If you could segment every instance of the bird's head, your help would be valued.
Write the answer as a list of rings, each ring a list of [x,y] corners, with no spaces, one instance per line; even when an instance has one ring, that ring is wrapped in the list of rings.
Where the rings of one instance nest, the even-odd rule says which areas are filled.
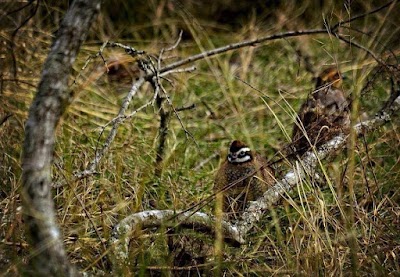
[[[229,153],[227,158],[230,163],[237,164],[244,163],[252,160],[253,157],[250,148],[242,142],[238,140],[236,140],[231,143],[229,150]]]
[[[317,78],[316,85],[316,89],[317,89],[324,86],[329,86],[337,88],[339,88],[342,84],[343,77],[337,67],[329,67],[321,72],[321,73]]]

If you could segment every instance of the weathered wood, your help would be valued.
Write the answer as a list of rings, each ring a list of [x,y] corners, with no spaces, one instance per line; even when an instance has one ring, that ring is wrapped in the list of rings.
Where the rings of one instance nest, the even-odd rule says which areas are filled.
[[[101,0],[75,0],[63,19],[46,61],[44,65],[37,93],[30,108],[25,130],[25,137],[22,166],[23,172],[22,180],[23,184],[22,191],[26,229],[31,248],[32,255],[30,260],[28,274],[39,276],[75,276],[79,273],[69,262],[64,248],[61,234],[57,225],[51,191],[51,167],[53,156],[55,137],[55,129],[63,113],[71,101],[72,96],[68,87],[69,76],[80,47],[86,36],[93,20],[99,11]]]
[[[194,229],[215,236],[214,230],[215,218],[204,213],[198,212],[194,213],[190,212],[186,212],[182,213],[178,211],[166,210],[150,210],[133,214],[125,218],[114,227],[109,243],[111,248],[111,253],[110,257],[112,261],[114,273],[119,273],[124,266],[130,266],[131,262],[128,257],[130,240],[133,239],[132,235],[139,229],[144,229],[154,227],[159,227],[162,225],[169,228],[173,228],[179,226],[185,228]],[[226,239],[234,245],[245,243],[239,235],[237,229],[228,222],[222,222],[222,230]]]
[[[275,184],[268,189],[262,197],[252,202],[235,225],[230,222],[224,220],[221,222],[223,235],[225,239],[229,239],[229,241],[241,244],[246,243],[246,236],[251,229],[262,217],[271,206],[281,200],[283,196],[293,190],[293,189],[307,173],[313,171],[319,165],[321,160],[344,146],[346,142],[346,135],[340,134],[315,150],[307,152],[296,164],[294,168],[285,174],[281,180],[276,180]],[[178,224],[196,230],[207,230],[208,234],[216,236],[214,230],[216,222],[214,217],[200,212],[193,213],[190,211],[181,212],[169,210],[153,210],[151,211],[145,211],[133,214],[126,217],[115,226],[110,241],[112,263],[114,272],[118,272],[126,266],[131,266],[128,255],[129,251],[129,244],[133,236],[135,230],[163,226],[170,227]],[[357,135],[373,130],[391,120],[391,116],[400,110],[400,95],[388,107],[377,114],[369,120],[356,124],[353,128]],[[174,218],[173,222],[170,217]]]

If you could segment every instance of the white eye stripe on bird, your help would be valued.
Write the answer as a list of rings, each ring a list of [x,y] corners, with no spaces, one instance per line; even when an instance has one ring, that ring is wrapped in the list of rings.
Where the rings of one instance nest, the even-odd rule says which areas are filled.
[[[250,152],[251,151],[250,148],[246,147],[239,149],[240,150],[236,152],[239,154],[245,152]]]
[[[233,158],[230,156],[228,156],[228,160],[230,163],[234,163],[238,164],[239,163],[243,163],[251,160],[251,156],[249,155],[245,155],[245,156],[238,158]]]
[[[250,155],[251,151],[250,148],[246,147],[239,149],[238,151],[229,153],[228,158],[229,162],[234,163],[241,163],[249,161],[252,159],[251,154]]]

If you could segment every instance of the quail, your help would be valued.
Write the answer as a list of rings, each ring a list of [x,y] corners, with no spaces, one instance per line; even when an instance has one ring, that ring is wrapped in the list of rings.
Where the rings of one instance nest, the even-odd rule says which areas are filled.
[[[292,136],[292,143],[296,154],[301,155],[311,149],[311,145],[318,147],[341,133],[348,134],[350,126],[350,103],[341,89],[342,81],[342,76],[336,67],[331,67],[326,69],[318,76],[315,89],[301,107],[294,125]]]
[[[135,61],[130,59],[119,57],[111,57],[108,61],[107,67],[108,69],[107,74],[109,83],[114,83],[120,85],[126,85],[131,86],[132,82],[136,80],[140,77],[144,75],[144,74]]]
[[[226,159],[222,164],[216,174],[214,192],[217,193],[223,191],[223,205],[222,209],[229,219],[234,219],[245,209],[246,205],[249,201],[253,201],[262,196],[265,191],[274,183],[274,170],[268,166],[267,160],[260,155],[254,152],[245,144],[239,140],[235,140],[230,145],[229,152]]]

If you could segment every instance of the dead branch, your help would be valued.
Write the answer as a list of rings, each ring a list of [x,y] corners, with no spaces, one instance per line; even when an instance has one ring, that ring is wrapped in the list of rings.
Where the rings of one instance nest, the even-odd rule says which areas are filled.
[[[92,60],[100,56],[106,68],[107,73],[109,71],[107,65],[107,63],[103,55],[103,52],[105,48],[108,44],[109,42],[107,41],[105,42],[104,42],[97,53],[89,56],[86,60],[80,71],[73,81],[73,85],[76,85],[78,80],[82,74],[82,73],[87,67]]]
[[[334,30],[338,28],[342,25],[348,23],[350,23],[356,20],[363,18],[367,16],[378,12],[390,6],[390,5],[394,5],[396,4],[396,0],[393,0],[377,8],[372,10],[365,13],[354,16],[353,17],[339,22],[332,26],[333,31]]]
[[[113,125],[107,138],[105,142],[100,150],[96,151],[95,157],[89,165],[86,170],[75,174],[75,179],[82,179],[87,177],[96,173],[96,167],[103,155],[107,152],[117,133],[118,128],[122,122],[125,114],[126,109],[128,108],[129,104],[134,96],[135,96],[137,92],[145,82],[145,78],[139,78],[133,85],[127,96],[125,98],[122,104],[118,114],[114,121],[113,120]]]
[[[306,153],[300,161],[296,163],[296,168],[288,172],[280,182],[278,182],[264,193],[263,197],[252,203],[250,205],[243,214],[240,221],[236,225],[242,235],[246,234],[256,222],[260,220],[261,217],[267,209],[276,203],[294,187],[306,176],[307,172],[311,172],[316,168],[320,161],[325,158],[330,154],[343,147],[346,143],[346,139],[344,135],[339,135],[320,147],[316,152],[312,151]],[[391,120],[391,116],[400,109],[400,97],[399,95],[386,110],[379,112],[376,116],[369,120],[357,124],[353,127],[357,135],[360,135],[369,131],[371,131]]]
[[[180,73],[189,73],[194,72],[197,68],[195,66],[191,66],[191,67],[180,69],[171,70],[167,72],[165,72],[161,74],[160,73],[160,77],[163,77],[169,74]]]
[[[230,51],[235,50],[246,47],[253,46],[269,41],[272,41],[285,38],[304,36],[308,35],[327,34],[332,34],[339,39],[344,42],[350,45],[353,45],[362,50],[367,52],[370,55],[380,64],[385,65],[385,63],[372,51],[366,47],[362,46],[361,44],[354,40],[349,40],[344,37],[340,33],[333,29],[328,28],[326,29],[314,29],[308,30],[290,31],[278,34],[270,35],[259,38],[254,39],[240,42],[217,48],[197,54],[176,62],[168,65],[160,69],[158,73],[166,73],[179,67],[205,58],[210,57]],[[146,76],[146,78],[151,78],[155,74],[150,74],[152,75]]]
[[[200,230],[211,235],[214,235],[214,228],[215,222],[213,217],[203,213],[199,212],[192,214],[191,212],[181,213],[179,211],[167,210],[151,210],[133,214],[125,218],[114,227],[110,240],[112,261],[114,266],[113,269],[115,270],[122,265],[129,265],[130,263],[128,258],[129,248],[129,242],[133,239],[135,231],[150,228],[163,226],[170,228],[174,228],[178,226],[196,230]],[[227,222],[222,223],[223,232],[227,241],[235,245],[244,243],[244,240],[240,237],[236,227]],[[173,218],[175,220],[167,220]]]
[[[219,151],[217,151],[212,154],[212,155],[201,161],[193,168],[194,171],[198,171],[199,170],[212,160],[215,159],[220,156],[220,155]]]
[[[322,34],[326,34],[328,31],[325,29],[314,29],[310,30],[291,31],[278,34],[271,35],[263,37],[231,44],[229,45],[217,48],[197,54],[176,62],[168,65],[160,69],[159,72],[162,73],[168,72],[181,66],[192,63],[198,60],[224,53],[230,51],[242,48],[251,46],[255,46],[264,42],[269,41],[276,40],[284,38],[300,36],[309,35]],[[150,75],[146,77],[151,77]]]
[[[138,55],[141,55],[146,53],[145,51],[139,50],[136,49],[130,46],[125,45],[120,43],[113,42],[109,42],[109,46],[112,47],[117,47],[125,49],[125,52],[130,55],[134,57]]]
[[[264,213],[274,204],[278,202],[294,188],[307,173],[312,171],[319,165],[320,161],[344,146],[347,138],[343,135],[339,135],[320,147],[319,150],[307,152],[300,161],[296,162],[296,167],[292,170],[286,173],[282,180],[278,181],[256,201],[252,202],[242,215],[240,220],[235,226],[226,221],[222,221],[223,227],[223,233],[226,238],[238,243],[244,243],[246,234],[261,218]],[[215,218],[204,213],[188,211],[181,212],[169,210],[153,210],[132,214],[121,221],[115,228],[112,237],[111,244],[113,247],[114,265],[119,265],[128,263],[127,258],[129,241],[132,239],[132,232],[138,228],[161,227],[159,226],[173,227],[177,225],[188,226],[197,230],[207,230],[212,235],[215,224]],[[354,126],[355,132],[360,135],[371,130],[373,130],[391,120],[391,116],[400,109],[400,95],[385,111],[379,112],[376,116],[369,120],[359,123]]]
[[[170,112],[166,111],[163,105],[164,99],[166,98],[159,95],[156,102],[157,103],[157,107],[159,111],[159,115],[160,119],[158,131],[158,143],[156,151],[155,169],[155,173],[154,173],[156,177],[161,177],[163,167],[163,163],[166,143],[168,131],[168,122],[170,118]],[[160,90],[160,84],[156,84],[156,88]]]
[[[181,41],[182,31],[174,44],[170,47],[166,49],[162,49],[157,59],[157,66],[151,63],[151,56],[146,56],[149,61],[141,66],[146,73],[144,77],[136,82],[124,102],[117,117],[113,121],[113,127],[106,141],[100,151],[96,151],[96,156],[87,169],[81,172],[74,174],[76,179],[80,179],[85,178],[96,173],[95,169],[99,161],[107,151],[115,136],[118,127],[126,117],[123,112],[126,110],[125,103],[129,104],[132,97],[130,95],[133,90],[137,91],[142,86],[145,81],[149,81],[154,84],[157,83],[165,93],[166,99],[174,111],[187,137],[191,137],[196,144],[197,144],[193,137],[185,128],[179,116],[172,105],[168,96],[160,83],[160,78],[172,73],[189,72],[195,70],[195,66],[184,69],[178,69],[178,67],[195,62],[195,61],[245,47],[254,46],[266,42],[286,38],[310,35],[324,34],[333,35],[338,39],[350,45],[353,45],[369,54],[380,64],[386,67],[389,67],[374,52],[356,41],[348,39],[338,32],[342,24],[348,23],[380,11],[395,3],[397,1],[392,1],[367,13],[355,16],[347,20],[339,22],[332,26],[328,26],[324,29],[318,29],[291,31],[266,36],[254,39],[231,44],[200,53],[162,67],[161,66],[162,55],[166,51],[170,51],[176,48]],[[146,54],[145,51],[136,50],[135,48],[120,43],[112,42],[107,42],[103,44],[98,53],[88,58],[82,70],[85,68],[90,60],[100,55],[105,63],[102,53],[106,46],[123,48],[130,56],[136,56]]]
[[[53,161],[56,128],[63,114],[71,101],[72,95],[69,91],[68,85],[69,77],[75,59],[93,21],[96,17],[100,9],[101,1],[76,0],[72,4],[61,23],[48,56],[44,64],[40,82],[34,99],[30,107],[29,114],[26,124],[22,163],[22,188],[21,197],[23,198],[24,220],[31,249],[29,264],[24,275],[35,276],[79,276],[78,272],[70,263],[66,254],[60,229],[58,228],[51,187],[52,179],[51,168]]]
[[[182,37],[182,32],[180,32],[179,36],[175,43],[170,47],[166,49],[162,49],[157,59],[157,66],[154,65],[151,57],[147,55],[145,59],[138,61],[140,65],[141,69],[145,71],[146,76],[137,80],[132,86],[127,96],[126,96],[116,117],[108,123],[103,126],[100,136],[102,135],[106,127],[111,124],[112,125],[111,130],[108,135],[105,142],[100,149],[96,151],[95,157],[84,171],[78,172],[74,174],[75,180],[86,178],[97,173],[96,168],[99,162],[108,150],[116,135],[118,128],[126,119],[130,119],[140,111],[149,106],[154,105],[157,101],[161,120],[162,127],[159,128],[164,131],[160,133],[160,141],[157,153],[157,160],[164,155],[162,153],[164,149],[166,129],[167,128],[166,121],[170,115],[161,105],[164,99],[160,94],[160,87],[166,96],[165,98],[172,107],[182,126],[184,126],[177,112],[170,101],[166,92],[161,84],[160,79],[171,73],[193,72],[197,68],[194,66],[182,69],[171,70],[168,72],[160,73],[161,63],[163,53],[167,51],[171,51],[179,45]],[[140,55],[146,54],[146,51],[136,50],[135,48],[119,43],[106,41],[102,45],[97,53],[88,57],[76,78],[75,79],[73,84],[76,84],[83,70],[85,70],[90,62],[100,56],[104,64],[107,68],[107,63],[103,55],[104,49],[107,47],[118,47],[124,49],[126,53],[134,57]],[[153,85],[155,91],[154,96],[151,100],[126,116],[125,113],[133,97],[146,81],[150,81]],[[158,160],[156,168],[162,163]],[[186,134],[190,133],[183,127]],[[158,170],[156,169],[156,175],[159,175]],[[56,187],[61,186],[58,183]]]
[[[340,40],[350,45],[350,46],[354,46],[366,52],[367,53],[380,64],[386,67],[388,66],[382,59],[378,57],[379,56],[366,47],[361,44],[357,42],[353,39],[349,39],[342,35],[338,33],[334,33],[335,36]]]
[[[172,46],[166,49],[161,49],[157,59],[157,66],[153,80],[152,84],[155,90],[162,91],[163,95],[159,93],[157,94],[156,101],[157,107],[159,114],[160,119],[158,133],[158,143],[156,151],[155,169],[154,173],[156,177],[160,178],[162,173],[163,167],[163,162],[164,158],[166,141],[168,132],[168,122],[170,117],[170,113],[166,111],[163,103],[168,97],[166,91],[163,87],[161,83],[159,71],[161,67],[161,62],[163,55],[165,51],[171,51],[176,48],[181,40],[182,33],[181,31],[178,40]]]

